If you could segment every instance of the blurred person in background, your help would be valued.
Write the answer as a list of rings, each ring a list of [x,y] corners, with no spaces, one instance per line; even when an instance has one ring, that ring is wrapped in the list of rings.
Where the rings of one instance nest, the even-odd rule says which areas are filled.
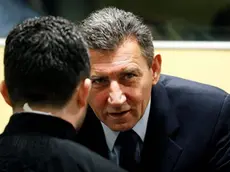
[[[41,14],[32,9],[29,3],[29,0],[0,0],[0,37],[6,37],[10,30],[17,24],[23,21],[28,18],[38,16]]]
[[[214,16],[211,25],[211,34],[215,40],[222,41],[229,41],[230,39],[230,19],[229,21],[230,15],[230,4],[226,4],[223,8],[220,8]]]

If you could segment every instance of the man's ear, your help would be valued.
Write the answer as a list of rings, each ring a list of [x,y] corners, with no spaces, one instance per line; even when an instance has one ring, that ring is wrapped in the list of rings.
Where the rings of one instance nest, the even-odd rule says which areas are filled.
[[[88,103],[88,99],[89,93],[91,89],[91,86],[92,84],[90,79],[87,78],[81,82],[78,89],[77,90],[77,101],[79,108],[86,107]]]
[[[161,67],[162,61],[161,56],[162,55],[158,54],[153,58],[152,66],[153,76],[153,85],[157,85],[156,84],[159,80],[161,71]]]
[[[2,81],[0,85],[0,91],[5,101],[8,105],[12,106],[12,104],[10,100],[9,94],[8,93],[8,89],[7,89],[5,81]]]

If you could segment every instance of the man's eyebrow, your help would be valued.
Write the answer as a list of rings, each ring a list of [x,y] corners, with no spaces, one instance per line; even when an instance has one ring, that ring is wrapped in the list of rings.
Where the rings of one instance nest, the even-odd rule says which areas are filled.
[[[99,70],[94,70],[92,73],[92,75],[99,76],[103,75],[102,76],[107,75],[107,73],[108,72]]]
[[[103,75],[91,75],[90,78],[93,79],[105,78],[109,78],[107,76]]]
[[[117,75],[128,73],[131,73],[142,74],[142,72],[140,68],[134,67],[126,67],[128,68],[123,68],[122,71],[117,71],[113,73]],[[97,79],[98,78],[108,78],[108,75],[111,75],[107,73],[94,71],[92,75],[91,74],[91,78]]]
[[[120,73],[134,73],[141,74],[142,73],[140,69],[138,68],[126,68]]]

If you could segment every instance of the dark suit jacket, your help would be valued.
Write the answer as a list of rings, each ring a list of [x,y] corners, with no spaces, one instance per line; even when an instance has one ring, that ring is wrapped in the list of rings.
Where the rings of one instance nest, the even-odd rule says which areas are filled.
[[[152,89],[150,114],[147,129],[143,150],[141,156],[141,162],[139,171],[144,172],[152,171],[173,172],[180,172],[201,171],[205,172],[218,171],[230,171],[230,96],[224,91],[214,87],[166,75],[162,75],[159,82]],[[79,134],[78,141],[82,144],[103,156],[108,158],[108,151],[102,127],[98,119],[96,118],[91,109],[89,109],[83,126]],[[91,138],[86,136],[91,134]]]
[[[86,148],[74,142],[76,139],[76,132],[71,124],[59,118],[33,113],[19,113],[12,116],[2,135],[0,137],[0,172],[106,172],[110,171],[117,172],[124,172],[115,165],[98,155],[90,151]]]

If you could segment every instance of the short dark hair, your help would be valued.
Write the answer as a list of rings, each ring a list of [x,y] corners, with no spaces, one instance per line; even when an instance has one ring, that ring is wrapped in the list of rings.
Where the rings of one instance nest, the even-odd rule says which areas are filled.
[[[16,26],[8,35],[6,41],[4,55],[4,71],[5,81],[10,99],[13,106],[23,105],[25,103],[36,105],[42,105],[63,106],[68,102],[76,88],[82,79],[89,77],[90,69],[89,58],[87,46],[77,26],[73,23],[61,17],[48,16],[38,17],[28,19]]]
[[[111,51],[116,49],[126,38],[132,37],[136,39],[142,51],[142,55],[146,58],[148,65],[151,67],[154,54],[153,40],[151,30],[145,25],[141,19],[132,13],[113,7],[108,7],[91,13],[85,20],[84,19],[80,25],[84,37],[90,49],[107,50]]]

